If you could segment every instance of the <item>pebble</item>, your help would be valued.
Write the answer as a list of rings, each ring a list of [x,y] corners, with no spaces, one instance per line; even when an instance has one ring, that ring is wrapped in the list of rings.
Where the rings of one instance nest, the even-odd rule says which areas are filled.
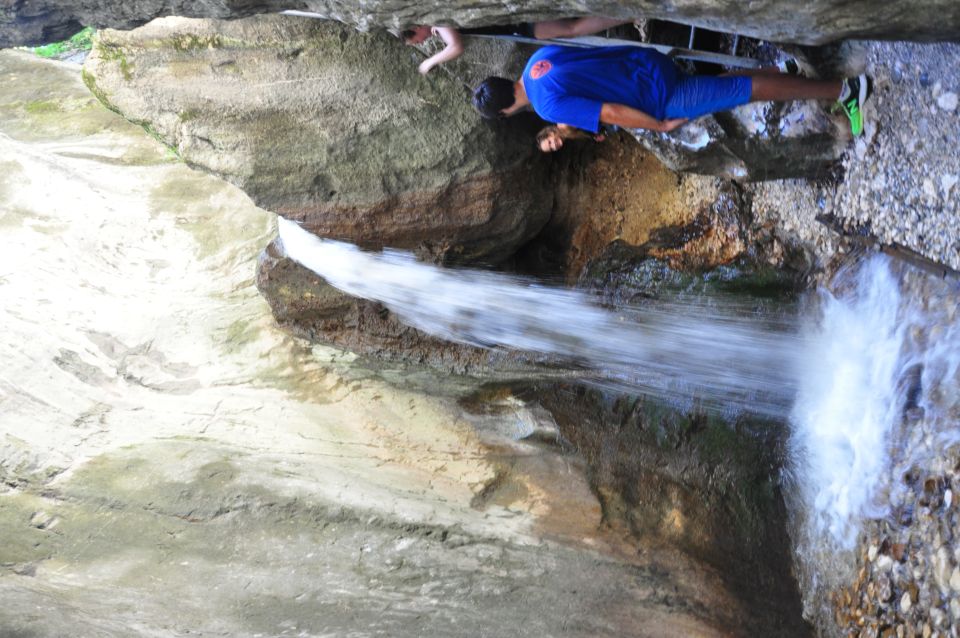
[[[960,568],[954,568],[954,569],[949,580],[950,587],[955,591],[960,591]]]
[[[905,592],[900,600],[900,608],[902,613],[907,613],[912,606],[912,602],[910,596],[908,592]]]
[[[946,174],[941,176],[941,187],[944,192],[944,196],[949,196],[950,192],[960,179],[957,175],[953,174]],[[947,497],[945,493],[945,503]]]
[[[951,568],[950,559],[946,547],[941,546],[937,551],[934,561],[934,576],[937,583],[941,589],[948,589],[951,572]]]
[[[948,92],[940,95],[937,99],[937,106],[944,111],[953,111],[957,109],[958,103],[958,97],[956,93],[952,92]]]

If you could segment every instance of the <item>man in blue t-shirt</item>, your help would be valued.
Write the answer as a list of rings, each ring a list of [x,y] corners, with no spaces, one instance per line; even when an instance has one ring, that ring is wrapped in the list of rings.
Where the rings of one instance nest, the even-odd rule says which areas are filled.
[[[587,48],[545,46],[531,57],[520,80],[515,82],[499,77],[489,77],[474,91],[473,104],[487,118],[511,116],[530,104],[541,118],[555,123],[579,128],[596,133],[601,123],[665,132],[673,130],[688,120],[707,114],[730,109],[752,101],[784,101],[800,99],[822,99],[837,100],[850,119],[854,136],[862,132],[862,105],[870,95],[872,83],[866,75],[842,80],[814,80],[780,74],[776,68],[723,76],[687,75],[677,68],[672,59],[652,49],[630,46]]]

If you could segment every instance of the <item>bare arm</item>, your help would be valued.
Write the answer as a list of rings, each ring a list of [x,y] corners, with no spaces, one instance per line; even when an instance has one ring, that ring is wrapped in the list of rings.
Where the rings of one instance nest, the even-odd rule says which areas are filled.
[[[647,129],[659,132],[668,132],[677,128],[687,121],[687,118],[672,119],[660,121],[637,109],[622,104],[604,103],[601,108],[600,117],[600,122],[616,125],[627,128],[638,128]]]
[[[419,65],[418,69],[420,73],[425,75],[434,67],[438,65],[455,59],[463,53],[463,46],[461,37],[457,29],[449,27],[435,27],[434,31],[445,43],[445,48],[427,59]]]
[[[560,132],[563,139],[578,139],[593,138],[594,135],[576,127],[561,123],[556,125]]]

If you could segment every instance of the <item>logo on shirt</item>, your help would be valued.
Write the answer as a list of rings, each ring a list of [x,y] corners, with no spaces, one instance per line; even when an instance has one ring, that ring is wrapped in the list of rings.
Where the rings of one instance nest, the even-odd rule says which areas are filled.
[[[539,79],[546,75],[552,68],[552,64],[547,60],[543,59],[536,62],[533,66],[530,72],[530,77],[535,80]]]

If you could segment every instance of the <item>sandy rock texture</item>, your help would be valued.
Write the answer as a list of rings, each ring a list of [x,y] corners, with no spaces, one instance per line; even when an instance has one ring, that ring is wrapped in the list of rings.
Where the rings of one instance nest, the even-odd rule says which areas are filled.
[[[130,32],[102,31],[83,71],[88,85],[108,106],[160,136],[191,166],[208,171],[242,188],[260,206],[301,223],[314,233],[374,248],[385,246],[416,249],[430,258],[448,262],[501,261],[540,229],[549,215],[552,199],[545,176],[549,163],[529,144],[528,120],[489,123],[479,119],[470,105],[465,85],[443,72],[424,78],[416,72],[416,51],[383,32],[362,35],[346,25],[303,18],[276,16],[234,21],[164,19]]]
[[[662,18],[775,41],[817,44],[849,37],[931,40],[956,38],[960,32],[960,7],[951,0],[901,1],[878,3],[867,0],[815,0],[800,7],[786,0],[762,0],[746,4],[732,0],[701,0],[694,2],[655,0],[630,0],[622,3],[609,0],[572,1],[537,0],[510,7],[497,2],[453,2],[428,5],[391,0],[360,3],[350,0],[304,0],[279,4],[275,1],[202,0],[194,3],[181,0],[93,1],[66,4],[50,0],[5,0],[0,6],[0,46],[51,41],[68,37],[82,25],[128,29],[158,17],[176,15],[195,17],[234,18],[289,9],[308,11],[362,27],[452,23],[466,26],[541,20],[588,14],[629,18],[644,17]]]

